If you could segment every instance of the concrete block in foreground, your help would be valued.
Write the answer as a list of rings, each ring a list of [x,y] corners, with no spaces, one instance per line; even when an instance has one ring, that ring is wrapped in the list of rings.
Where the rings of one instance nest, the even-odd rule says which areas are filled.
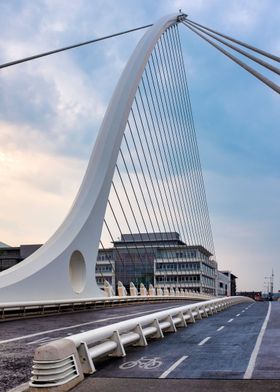
[[[32,375],[30,383],[30,391],[35,392],[49,391],[56,392],[61,392],[68,391],[82,381],[84,377],[78,353],[75,344],[71,341],[67,339],[60,339],[41,346],[36,349],[32,369]]]

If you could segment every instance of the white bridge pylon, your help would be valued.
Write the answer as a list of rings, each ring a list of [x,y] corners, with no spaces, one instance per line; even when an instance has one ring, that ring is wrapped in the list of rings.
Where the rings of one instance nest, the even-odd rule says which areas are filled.
[[[85,175],[78,193],[69,213],[59,228],[45,244],[33,254],[17,265],[5,271],[0,274],[0,303],[13,302],[89,298],[105,296],[103,292],[98,288],[95,277],[95,269],[98,249],[105,212],[116,162],[132,103],[147,62],[157,42],[166,29],[185,18],[184,14],[173,14],[160,19],[146,32],[138,44],[130,58],[119,80],[104,117]]]

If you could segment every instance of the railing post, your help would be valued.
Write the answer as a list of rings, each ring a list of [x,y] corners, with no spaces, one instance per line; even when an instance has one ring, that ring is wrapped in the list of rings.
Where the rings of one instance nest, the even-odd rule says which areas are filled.
[[[139,342],[138,340],[134,345],[135,346],[147,346],[148,344],[145,336],[143,332],[142,328],[140,324],[138,324],[136,328],[132,331],[136,333],[140,336]]]
[[[119,297],[123,297],[127,296],[127,292],[121,281],[119,281],[118,284],[118,295]]]
[[[93,374],[96,370],[89,352],[87,344],[85,342],[81,342],[81,343],[78,349],[79,356],[82,368],[84,374]]]
[[[133,282],[130,282],[130,296],[138,296],[138,292],[136,287],[135,286]]]
[[[155,296],[156,295],[156,291],[152,284],[149,284],[149,292],[148,290],[149,296]]]
[[[123,344],[121,342],[120,336],[118,331],[114,331],[113,335],[111,336],[110,340],[114,341],[117,345],[116,349],[110,354],[108,355],[112,356],[117,357],[122,357],[126,356],[126,355]]]
[[[165,296],[169,296],[170,294],[168,288],[164,287],[163,294]]]
[[[108,281],[106,280],[104,280],[104,290],[105,294],[107,297],[111,297],[114,296],[114,291],[112,287]]]
[[[156,289],[157,293],[157,296],[163,296],[163,292],[161,288],[160,287]]]
[[[147,290],[144,284],[142,282],[140,285],[140,296],[147,296]]]

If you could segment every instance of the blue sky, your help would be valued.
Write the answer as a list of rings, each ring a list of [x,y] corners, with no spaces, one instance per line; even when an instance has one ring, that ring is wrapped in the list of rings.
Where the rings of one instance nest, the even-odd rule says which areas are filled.
[[[68,211],[80,184],[103,115],[115,85],[128,58],[143,33],[139,32],[6,69],[0,71],[0,241],[13,245],[45,242],[58,226]],[[269,276],[273,267],[276,277],[276,289],[280,289],[279,233],[280,227],[279,96],[185,28],[180,27],[194,116],[204,175],[217,258],[221,269],[231,269],[238,277],[238,288],[262,290],[265,276]],[[40,0],[1,0],[0,5],[1,39],[0,43],[1,63],[43,51],[153,22],[165,14],[176,12],[180,7],[193,20],[277,54],[280,52],[280,4],[278,0],[231,0],[132,1]]]

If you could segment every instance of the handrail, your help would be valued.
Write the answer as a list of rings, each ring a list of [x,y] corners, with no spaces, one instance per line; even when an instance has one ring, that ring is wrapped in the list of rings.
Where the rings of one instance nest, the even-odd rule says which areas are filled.
[[[253,302],[253,300],[247,297],[236,296],[210,300],[165,310],[151,314],[116,323],[85,332],[77,334],[40,346],[35,353],[33,369],[30,384],[31,388],[46,388],[58,386],[58,382],[61,382],[61,378],[57,379],[55,374],[48,367],[50,362],[55,367],[55,361],[60,362],[71,357],[75,359],[76,367],[71,373],[71,380],[65,376],[65,382],[64,390],[68,390],[82,380],[85,374],[93,374],[96,370],[93,361],[99,358],[107,355],[119,357],[126,356],[125,347],[129,345],[146,346],[148,343],[146,338],[164,338],[164,332],[176,332],[177,328],[186,326],[189,323],[193,323],[197,320],[209,316],[230,306],[244,302]],[[76,377],[73,376],[75,370]],[[51,373],[52,377],[48,377]]]
[[[0,322],[2,321],[20,318],[31,317],[36,315],[41,316],[48,315],[52,313],[64,312],[69,311],[69,312],[91,308],[110,306],[121,304],[129,304],[145,302],[155,302],[185,300],[206,300],[210,298],[208,294],[185,292],[187,293],[172,296],[160,295],[149,295],[127,296],[122,297],[118,296],[77,299],[41,301],[29,301],[5,303],[0,303]]]

